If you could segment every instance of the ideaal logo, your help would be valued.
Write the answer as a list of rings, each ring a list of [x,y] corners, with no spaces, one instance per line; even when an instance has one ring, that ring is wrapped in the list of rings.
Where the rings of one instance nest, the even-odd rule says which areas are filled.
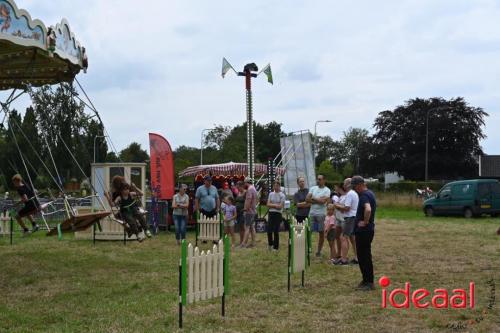
[[[382,288],[382,308],[387,308],[388,303],[395,308],[409,308],[411,302],[415,308],[427,308],[431,306],[436,309],[446,309],[450,307],[457,309],[469,308],[473,309],[475,301],[475,285],[473,281],[469,283],[468,289],[453,289],[450,293],[448,290],[441,288],[435,289],[432,294],[429,290],[423,288],[419,288],[412,291],[410,282],[406,282],[404,288],[396,288],[390,291],[387,290],[391,283],[390,279],[383,275],[379,280],[379,284]],[[397,295],[402,295],[402,302],[398,303],[396,299]]]

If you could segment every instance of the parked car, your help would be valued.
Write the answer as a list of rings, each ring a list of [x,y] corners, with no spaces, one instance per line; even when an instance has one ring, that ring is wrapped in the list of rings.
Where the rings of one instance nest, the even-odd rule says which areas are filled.
[[[498,180],[490,179],[478,179],[472,180],[457,181],[446,184],[435,196],[424,201],[423,209],[426,216],[443,215],[461,215],[467,218],[484,214],[488,214],[492,216],[496,216],[500,215],[500,184]]]

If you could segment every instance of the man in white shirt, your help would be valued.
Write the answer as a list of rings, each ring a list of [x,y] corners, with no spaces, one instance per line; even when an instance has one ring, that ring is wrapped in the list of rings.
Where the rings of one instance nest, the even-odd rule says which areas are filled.
[[[342,265],[348,265],[349,263],[347,255],[349,250],[349,241],[351,244],[353,249],[354,257],[350,263],[354,264],[358,264],[356,246],[354,231],[356,216],[359,200],[358,194],[352,189],[351,182],[351,177],[344,180],[343,188],[346,192],[345,199],[342,205],[335,205],[336,209],[340,210],[344,215],[344,221],[340,223],[342,228],[341,247],[341,258],[333,264]]]
[[[317,231],[319,234],[318,249],[315,257],[320,257],[324,241],[324,220],[325,222],[327,204],[329,203],[330,199],[331,192],[329,188],[325,186],[326,181],[324,175],[317,175],[317,186],[313,186],[310,190],[306,198],[306,202],[311,204],[310,213],[309,211],[310,220],[312,223],[312,231]]]

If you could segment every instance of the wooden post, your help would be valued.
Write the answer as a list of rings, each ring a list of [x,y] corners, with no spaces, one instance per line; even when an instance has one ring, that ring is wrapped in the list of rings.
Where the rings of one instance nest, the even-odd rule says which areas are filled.
[[[196,238],[195,245],[196,247],[198,243],[199,229],[199,224],[200,214],[201,213],[197,212],[195,214],[195,219],[196,223],[195,228],[195,232]]]

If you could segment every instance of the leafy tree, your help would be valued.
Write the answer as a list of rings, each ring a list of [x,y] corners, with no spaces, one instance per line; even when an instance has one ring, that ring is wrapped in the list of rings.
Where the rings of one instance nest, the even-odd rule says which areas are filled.
[[[120,162],[119,158],[118,157],[115,153],[116,152],[110,151],[112,152],[108,152],[105,158],[105,162],[110,163],[115,163]]]
[[[215,125],[214,129],[210,130],[204,138],[204,148],[207,147],[211,147],[217,149],[221,149],[227,137],[230,135],[231,131],[231,127],[229,126]]]
[[[324,160],[320,165],[318,168],[318,174],[319,174],[323,175],[329,184],[336,182],[338,182],[342,179],[342,175],[341,175],[335,171],[330,161],[326,160]]]
[[[120,153],[120,159],[124,162],[145,162],[145,161],[149,160],[149,156],[147,152],[141,148],[141,146],[139,143],[133,142],[127,148],[123,149]]]
[[[477,176],[477,167],[476,156],[483,153],[479,142],[486,137],[483,131],[485,123],[483,119],[489,115],[481,108],[470,106],[462,97],[446,100],[442,98],[419,99],[421,98],[412,99],[394,109],[381,112],[376,119],[374,125],[376,132],[374,136],[374,143],[379,147],[377,152],[381,171],[396,171],[410,179],[424,179],[425,161],[426,126],[428,117],[429,178],[442,179],[451,179]]]

